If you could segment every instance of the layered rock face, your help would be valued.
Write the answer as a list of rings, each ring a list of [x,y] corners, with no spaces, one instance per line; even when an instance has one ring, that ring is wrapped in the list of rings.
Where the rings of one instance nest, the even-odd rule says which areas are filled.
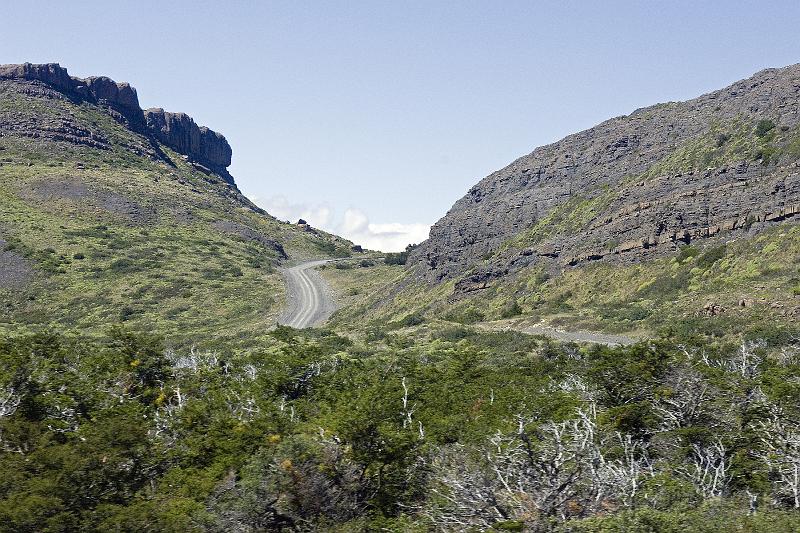
[[[25,91],[48,97],[47,89],[54,90],[75,101],[86,101],[104,108],[110,114],[136,132],[150,136],[180,153],[187,156],[190,160],[221,174],[224,178],[232,183],[232,179],[225,169],[231,164],[232,150],[224,136],[205,127],[198,126],[192,118],[182,113],[172,113],[159,109],[141,110],[135,89],[127,83],[118,83],[106,77],[92,77],[85,79],[70,76],[66,69],[57,64],[26,64],[0,65],[0,81],[9,80],[31,84]],[[71,141],[99,148],[107,147],[101,139],[92,139],[87,132],[77,131],[54,132],[44,130],[34,133],[48,136],[58,141]],[[64,125],[65,130],[75,129]],[[13,125],[9,125],[8,129],[13,129]]]
[[[430,238],[414,251],[408,261],[429,281],[457,278],[457,292],[483,288],[509,273],[535,264],[564,269],[591,261],[636,261],[674,252],[680,244],[703,239],[727,239],[743,232],[755,232],[769,223],[800,219],[800,114],[800,64],[782,69],[768,69],[726,88],[686,102],[661,104],[619,117],[536,150],[478,182],[431,230]]]
[[[184,154],[191,154],[201,161],[209,163],[214,168],[220,167],[225,168],[231,164],[232,150],[223,136],[205,127],[198,127],[192,118],[183,113],[171,113],[159,108],[144,110],[144,115],[147,127],[159,141],[171,147]]]

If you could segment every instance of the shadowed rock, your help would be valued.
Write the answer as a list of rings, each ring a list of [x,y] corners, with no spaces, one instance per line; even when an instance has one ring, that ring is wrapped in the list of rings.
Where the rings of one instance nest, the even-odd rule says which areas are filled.
[[[159,108],[144,110],[145,119],[148,130],[161,142],[173,148],[180,153],[191,155],[201,162],[209,164],[212,169],[219,168],[225,168],[231,164],[232,151],[224,136],[205,127],[198,127],[193,119],[184,113],[171,113]]]

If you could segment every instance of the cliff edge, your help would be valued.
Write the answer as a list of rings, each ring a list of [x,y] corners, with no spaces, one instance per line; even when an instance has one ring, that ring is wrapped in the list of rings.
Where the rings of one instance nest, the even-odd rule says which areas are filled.
[[[142,110],[139,103],[136,89],[127,83],[120,83],[103,76],[82,79],[68,75],[68,70],[56,63],[44,64],[25,63],[0,65],[0,80],[15,80],[33,83],[28,91],[36,91],[39,83],[59,92],[71,100],[77,102],[84,101],[97,105],[135,132],[148,136],[184,155],[191,161],[219,174],[232,185],[233,179],[226,169],[231,163],[232,150],[224,136],[206,127],[198,126],[191,117],[183,113],[171,113],[158,108]],[[57,140],[69,140],[69,135],[63,135]]]

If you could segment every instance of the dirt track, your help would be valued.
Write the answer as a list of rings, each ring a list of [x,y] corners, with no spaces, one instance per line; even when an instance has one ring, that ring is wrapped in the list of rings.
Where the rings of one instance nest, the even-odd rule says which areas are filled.
[[[293,267],[287,268],[283,272],[286,283],[287,299],[287,307],[278,322],[283,325],[299,328],[313,327],[325,321],[336,309],[336,305],[331,295],[330,288],[315,268],[329,262],[329,260],[317,260],[305,262]]]

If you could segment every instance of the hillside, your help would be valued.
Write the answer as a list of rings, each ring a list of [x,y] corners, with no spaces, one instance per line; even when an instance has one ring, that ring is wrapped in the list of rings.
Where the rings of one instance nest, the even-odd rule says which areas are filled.
[[[514,317],[520,327],[542,321],[564,327],[625,331],[644,335],[684,322],[690,329],[723,327],[732,332],[759,323],[791,324],[800,314],[800,237],[796,223],[800,216],[800,114],[800,64],[780,69],[767,69],[728,87],[685,102],[672,102],[644,108],[539,148],[480,181],[433,226],[429,238],[411,253],[408,264],[413,272],[395,288],[396,297],[387,305],[373,301],[371,308],[399,316],[412,310],[451,320],[471,322]]]
[[[197,125],[188,115],[155,109],[141,110],[135,88],[103,77],[73,78],[58,64],[0,66],[0,322],[0,331],[52,328],[95,332],[121,322],[136,329],[162,332],[173,342],[198,342],[214,335],[216,342],[251,342],[273,324],[283,304],[283,284],[276,267],[286,261],[348,254],[351,243],[322,232],[277,221],[242,196],[227,170],[233,152],[223,135]]]
[[[105,78],[73,79],[58,65],[0,65],[0,532],[337,532],[524,531],[545,533],[799,531],[800,516],[800,331],[796,321],[800,286],[800,226],[797,220],[797,67],[760,73],[752,80],[688,103],[654,106],[543,148],[481,182],[434,229],[430,240],[407,253],[358,255],[356,261],[305,262],[310,259],[349,256],[353,243],[308,227],[277,221],[243,197],[227,169],[233,153],[224,137],[179,113],[141,109],[134,88]],[[274,325],[285,296],[279,269],[284,270],[296,310],[291,327]],[[530,327],[540,322],[596,335],[553,339]],[[329,289],[342,307],[323,327],[304,328],[331,309]]]

